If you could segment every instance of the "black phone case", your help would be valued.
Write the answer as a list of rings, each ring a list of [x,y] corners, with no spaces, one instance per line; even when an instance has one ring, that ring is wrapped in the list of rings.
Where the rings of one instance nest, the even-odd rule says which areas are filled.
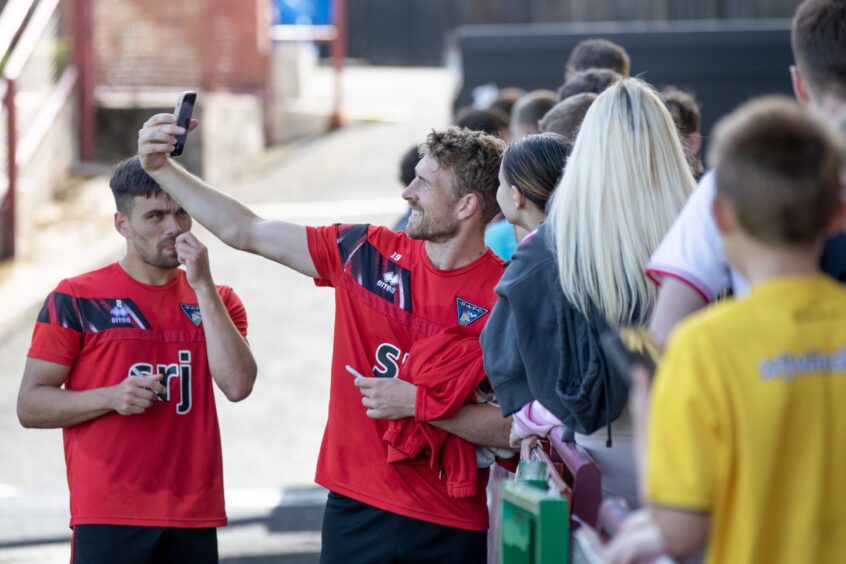
[[[196,101],[196,93],[192,92],[181,93],[175,112],[177,115],[177,125],[186,128],[186,134],[176,135],[176,143],[171,155],[173,157],[182,155],[185,147],[187,137],[187,130],[193,113],[193,109]]]

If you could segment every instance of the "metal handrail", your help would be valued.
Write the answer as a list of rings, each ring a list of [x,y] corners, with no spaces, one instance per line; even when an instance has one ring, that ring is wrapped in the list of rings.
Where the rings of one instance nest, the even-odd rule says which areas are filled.
[[[15,38],[23,26],[32,7],[37,0],[9,0],[0,14],[0,53],[5,55],[9,50]]]
[[[573,485],[573,513],[592,526],[596,524],[597,514],[602,498],[601,476],[599,468],[589,456],[578,449],[574,443],[566,443],[555,434],[551,434],[548,438],[553,451],[561,460],[564,470],[568,473]]]
[[[72,96],[79,75],[74,67],[67,67],[49,96],[45,101],[40,111],[29,125],[25,133],[19,136],[16,163],[17,167],[22,168],[28,164],[39,146],[49,132],[50,128],[61,112],[66,102]]]
[[[14,256],[15,246],[16,214],[16,205],[15,201],[17,176],[16,155],[15,104],[14,105],[15,86],[13,81],[3,80],[3,88],[2,105],[6,108],[7,160],[7,181],[4,192],[0,198],[0,213],[4,218],[2,225],[3,230],[2,247],[0,251],[0,258],[4,258]]]
[[[0,250],[0,258],[13,257],[15,252],[16,210],[16,187],[18,170],[27,164],[46,135],[67,101],[72,95],[77,82],[77,71],[73,66],[67,67],[38,112],[28,124],[27,130],[22,133],[18,132],[15,107],[16,81],[35,52],[39,41],[49,25],[61,0],[40,0],[33,9],[36,0],[13,0],[6,6],[0,19],[0,46],[9,47],[17,36],[17,42],[11,51],[2,70],[2,87],[0,101],[6,112],[7,143],[7,183],[0,197],[0,211],[3,215],[3,244]]]
[[[567,492],[571,498],[572,494],[572,490],[561,475],[556,471],[554,463],[540,444],[535,444],[531,450],[531,455],[537,459],[545,463],[549,471],[549,480],[557,491],[562,494]]]
[[[10,80],[14,80],[18,78],[24,67],[33,54],[41,35],[47,27],[54,12],[60,0],[41,0],[36,7],[23,32],[17,44],[11,53],[3,70],[3,76]]]

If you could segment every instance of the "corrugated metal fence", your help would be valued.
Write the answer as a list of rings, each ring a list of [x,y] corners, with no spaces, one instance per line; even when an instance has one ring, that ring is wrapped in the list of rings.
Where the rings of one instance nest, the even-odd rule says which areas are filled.
[[[474,24],[530,23],[557,23],[603,21],[636,21],[771,18],[790,18],[800,0],[400,0],[348,0],[349,55],[379,65],[439,65],[443,63],[445,39],[450,31],[461,25]]]

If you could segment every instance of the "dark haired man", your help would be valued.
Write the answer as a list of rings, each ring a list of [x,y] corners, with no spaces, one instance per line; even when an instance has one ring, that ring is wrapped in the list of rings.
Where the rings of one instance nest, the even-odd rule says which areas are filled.
[[[657,344],[662,347],[677,323],[730,289],[735,295],[744,296],[750,287],[744,275],[730,266],[725,257],[711,210],[715,192],[713,174],[706,173],[677,220],[651,258],[647,268],[648,275],[661,286],[650,324],[650,332]],[[846,40],[846,3],[842,0],[806,0],[798,6],[793,22],[792,45],[796,66],[790,67],[794,92],[798,101],[840,127],[841,132],[846,136]],[[841,233],[826,242],[822,257],[822,270],[838,280],[846,281],[846,235]]]
[[[245,339],[247,326],[245,309],[231,288],[213,284],[206,248],[190,233],[191,217],[144,172],[136,156],[117,165],[110,183],[117,207],[114,218],[116,230],[127,240],[123,259],[106,267],[62,281],[47,298],[37,320],[18,398],[18,416],[24,427],[63,428],[70,496],[73,562],[217,562],[216,527],[225,526],[221,449],[212,382],[232,401],[239,401],[251,394],[257,367]]]
[[[499,90],[496,99],[490,104],[489,109],[497,110],[510,117],[514,105],[520,97],[521,97],[526,93],[523,89],[515,87],[506,87]]]
[[[568,78],[564,84],[558,89],[558,99],[562,101],[577,94],[588,93],[600,94],[612,84],[622,79],[623,75],[613,70],[601,68],[591,68],[582,71],[578,71]]]
[[[498,211],[495,195],[504,142],[488,134],[456,128],[431,133],[421,148],[423,156],[416,167],[416,177],[402,194],[412,209],[405,234],[370,225],[337,225],[310,227],[263,219],[237,201],[205,184],[167,157],[181,131],[172,114],[152,116],[139,133],[139,154],[146,170],[199,221],[230,246],[264,256],[314,279],[317,285],[335,288],[336,313],[329,414],[315,479],[330,491],[323,523],[322,563],[358,561],[378,562],[443,561],[485,562],[488,519],[484,488],[487,472],[478,472],[480,492],[470,497],[451,497],[438,468],[432,468],[427,458],[389,464],[385,436],[388,419],[421,416],[416,404],[425,397],[411,384],[395,377],[413,344],[450,327],[460,326],[479,334],[495,301],[494,287],[505,267],[484,245],[484,227]],[[501,417],[496,406],[479,404],[463,406],[451,420],[427,421],[476,445],[507,447],[510,421]]]
[[[614,42],[604,39],[595,38],[581,41],[571,52],[566,64],[565,73],[565,81],[569,79],[578,72],[593,68],[609,69],[626,78],[630,73],[630,57],[624,48]]]
[[[534,90],[521,97],[515,104],[512,110],[510,121],[510,141],[516,141],[528,135],[539,133],[539,121],[558,101],[556,93],[548,90]]]
[[[588,110],[597,97],[593,92],[579,93],[560,101],[543,116],[539,123],[540,131],[556,133],[564,137],[569,144],[574,144],[581,124]]]
[[[509,115],[498,108],[492,106],[487,109],[476,109],[472,107],[467,107],[460,109],[456,116],[455,123],[456,127],[487,133],[498,137],[505,140],[509,135]]]
[[[701,121],[701,115],[699,107],[693,95],[673,86],[662,88],[661,96],[675,123],[681,137],[684,152],[694,178],[700,179],[704,171],[700,153],[702,142],[700,127]]]

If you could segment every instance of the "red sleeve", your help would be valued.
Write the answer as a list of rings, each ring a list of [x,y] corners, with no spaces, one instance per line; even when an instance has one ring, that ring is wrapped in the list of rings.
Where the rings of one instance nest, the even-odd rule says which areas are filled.
[[[63,280],[47,298],[37,318],[28,355],[30,357],[70,366],[74,365],[82,346],[82,325],[76,298],[69,283]]]
[[[245,339],[247,338],[247,330],[248,326],[246,309],[245,309],[241,300],[231,287],[227,286],[218,286],[218,291],[231,319],[238,330]]]
[[[337,275],[342,269],[337,243],[338,237],[338,225],[318,227],[306,227],[309,252],[319,276],[315,281],[316,286],[333,286]]]

